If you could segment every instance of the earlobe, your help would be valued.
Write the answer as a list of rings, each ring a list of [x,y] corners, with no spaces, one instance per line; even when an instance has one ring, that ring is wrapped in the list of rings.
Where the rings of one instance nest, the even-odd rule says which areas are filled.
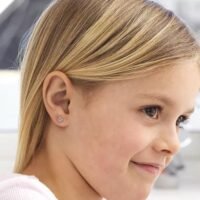
[[[66,127],[68,124],[70,112],[69,107],[71,99],[72,87],[71,82],[67,76],[63,73],[59,71],[54,71],[50,73],[49,73],[45,79],[43,83],[42,94],[43,92],[43,101],[46,109],[50,117],[52,122],[57,126],[62,127]]]

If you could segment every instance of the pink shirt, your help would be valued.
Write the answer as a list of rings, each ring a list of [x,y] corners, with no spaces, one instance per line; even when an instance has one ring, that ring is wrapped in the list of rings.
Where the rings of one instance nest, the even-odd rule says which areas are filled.
[[[40,182],[37,178],[33,176],[29,176],[18,174],[10,174],[8,175],[0,176],[0,200],[58,200],[53,193],[49,190],[47,186]]]

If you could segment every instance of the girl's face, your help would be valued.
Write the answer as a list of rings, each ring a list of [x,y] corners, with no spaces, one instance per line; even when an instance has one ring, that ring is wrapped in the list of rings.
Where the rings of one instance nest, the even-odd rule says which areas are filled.
[[[154,182],[162,171],[169,163],[175,154],[179,149],[179,134],[181,127],[193,110],[200,83],[198,67],[191,61],[187,61],[173,67],[164,69],[146,77],[119,82],[111,83],[89,95],[89,100],[81,95],[77,96],[76,101],[71,103],[71,115],[68,128],[68,138],[69,144],[66,144],[66,151],[69,158],[81,175],[95,191],[109,200],[144,200],[150,191]]]

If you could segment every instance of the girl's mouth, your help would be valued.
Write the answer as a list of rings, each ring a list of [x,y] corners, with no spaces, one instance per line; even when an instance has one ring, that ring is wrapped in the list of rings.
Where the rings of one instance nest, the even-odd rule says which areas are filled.
[[[132,164],[138,169],[146,172],[153,175],[158,176],[160,173],[163,167],[163,165],[162,164],[154,163],[147,163],[137,162],[131,161]]]

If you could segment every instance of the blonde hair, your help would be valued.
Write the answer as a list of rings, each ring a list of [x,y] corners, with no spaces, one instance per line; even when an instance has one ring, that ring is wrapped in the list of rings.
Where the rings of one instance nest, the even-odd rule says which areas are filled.
[[[95,84],[110,81],[122,80],[130,78],[172,65],[179,60],[195,58],[199,52],[199,46],[187,27],[174,14],[155,3],[150,1],[140,0],[57,0],[52,3],[43,13],[35,25],[27,46],[21,66],[22,79],[21,86],[20,122],[19,131],[20,135],[19,140],[17,157],[15,167],[15,172],[22,172],[30,162],[44,139],[45,128],[49,118],[42,100],[42,88],[43,82],[48,73],[52,71],[57,70],[64,72],[71,80],[78,84],[91,83]]]

